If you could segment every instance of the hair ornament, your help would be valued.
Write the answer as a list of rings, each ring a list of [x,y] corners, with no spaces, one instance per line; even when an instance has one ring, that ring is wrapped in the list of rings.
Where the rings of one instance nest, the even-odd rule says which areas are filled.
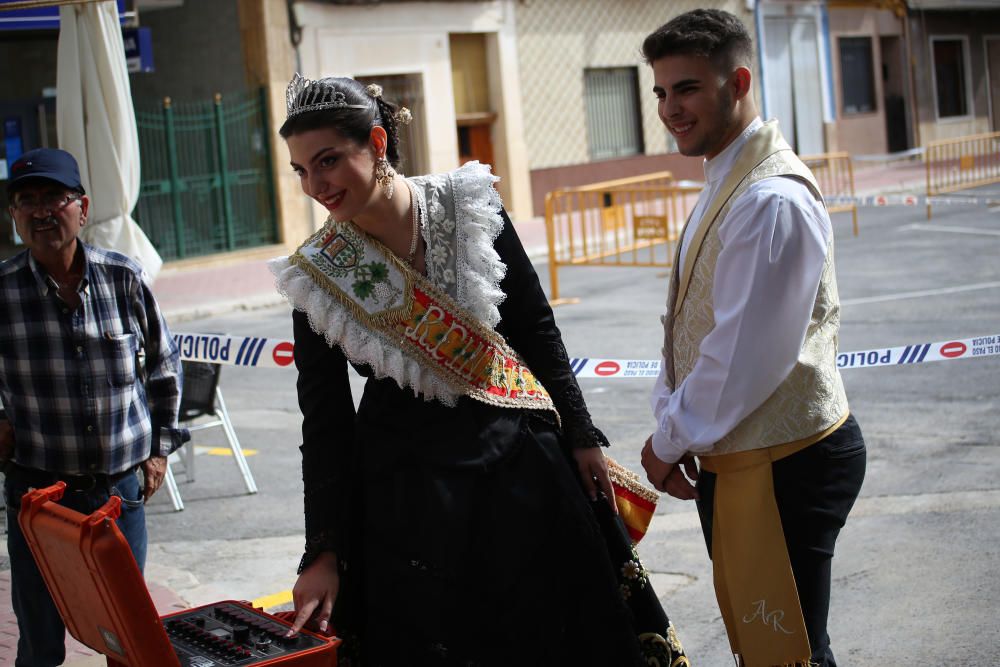
[[[412,115],[409,109],[405,107],[400,107],[395,113],[393,117],[397,124],[402,125],[407,125],[411,123],[412,119]]]
[[[321,80],[313,81],[296,73],[286,88],[286,120],[303,113],[327,109],[339,109],[343,108],[358,109],[368,109],[366,105],[349,104],[344,93],[338,90],[332,85]]]
[[[366,86],[366,92],[372,97],[376,99],[381,98],[383,93],[383,89],[380,85],[372,83]]]

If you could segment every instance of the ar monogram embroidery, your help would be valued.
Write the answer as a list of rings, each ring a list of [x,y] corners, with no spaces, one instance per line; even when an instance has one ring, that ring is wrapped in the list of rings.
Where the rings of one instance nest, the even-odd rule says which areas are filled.
[[[785,612],[779,609],[768,612],[766,609],[766,601],[762,599],[753,603],[754,609],[751,615],[743,617],[743,622],[748,624],[759,618],[765,626],[772,627],[775,632],[781,631],[786,634],[794,634],[793,632],[786,629],[781,625]]]

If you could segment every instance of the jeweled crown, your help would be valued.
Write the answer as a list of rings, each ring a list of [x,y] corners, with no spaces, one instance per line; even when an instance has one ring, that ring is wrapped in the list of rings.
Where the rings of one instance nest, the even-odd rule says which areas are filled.
[[[368,105],[354,104],[349,104],[343,92],[336,89],[331,85],[322,81],[313,81],[296,73],[286,88],[286,120],[303,113],[320,110],[345,108],[354,109],[368,109]]]

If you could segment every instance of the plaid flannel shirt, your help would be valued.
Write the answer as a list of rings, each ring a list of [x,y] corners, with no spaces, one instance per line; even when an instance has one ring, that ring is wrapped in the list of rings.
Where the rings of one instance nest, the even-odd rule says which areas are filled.
[[[0,265],[0,396],[15,435],[14,460],[20,465],[60,473],[116,473],[126,471],[154,455],[166,456],[183,442],[187,430],[178,428],[181,382],[179,354],[140,266],[127,257],[79,243],[86,263],[79,289],[82,305],[72,311],[57,295],[58,286],[26,250]]]

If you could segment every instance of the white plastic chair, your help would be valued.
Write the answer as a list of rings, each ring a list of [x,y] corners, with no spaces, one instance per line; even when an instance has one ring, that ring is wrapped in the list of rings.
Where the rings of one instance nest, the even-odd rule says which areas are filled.
[[[228,413],[219,384],[221,365],[184,360],[182,364],[183,370],[183,381],[179,422],[193,433],[207,428],[222,427],[237,465],[243,477],[248,493],[254,495],[258,490]],[[194,444],[193,440],[170,455],[164,482],[176,511],[184,510],[184,506],[173,470],[173,465],[181,463],[187,482],[194,482]],[[195,420],[206,415],[216,417],[210,421],[190,424]]]

